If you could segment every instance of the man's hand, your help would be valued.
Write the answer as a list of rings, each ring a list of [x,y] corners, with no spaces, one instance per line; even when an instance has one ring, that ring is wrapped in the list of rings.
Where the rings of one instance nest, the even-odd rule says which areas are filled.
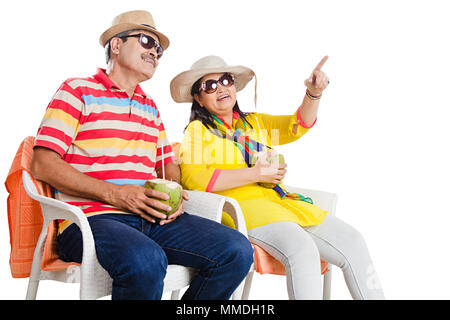
[[[171,210],[170,206],[166,205],[156,199],[169,200],[169,196],[165,193],[154,190],[148,189],[138,185],[123,185],[117,187],[109,197],[108,203],[118,208],[120,208],[130,212],[136,213],[144,219],[153,223],[156,222],[154,218],[158,218],[162,220],[167,219],[167,215],[158,212],[155,208],[167,211]]]
[[[160,221],[160,225],[163,225],[169,223],[173,221],[179,216],[184,213],[184,205],[185,201],[188,201],[189,199],[187,192],[183,190],[183,198],[181,203],[177,211],[168,216],[166,220],[162,220]]]
[[[169,218],[171,222],[183,212],[182,206],[176,212],[169,216],[156,210],[161,209],[167,211],[172,210],[169,206],[162,203],[157,199],[166,200],[170,199],[167,194],[154,190],[148,189],[138,185],[124,185],[120,186],[101,180],[94,178],[80,172],[63,160],[59,154],[47,148],[38,147],[34,151],[31,166],[31,171],[34,178],[45,182],[64,193],[79,197],[96,200],[106,203],[123,210],[137,214],[146,220],[154,223],[156,218],[161,219],[162,222]],[[184,197],[187,201],[187,193]]]

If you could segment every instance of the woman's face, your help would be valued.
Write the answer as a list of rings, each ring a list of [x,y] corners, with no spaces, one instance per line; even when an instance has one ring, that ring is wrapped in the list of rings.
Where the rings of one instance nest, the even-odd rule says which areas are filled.
[[[219,81],[217,84],[217,90],[214,92],[209,94],[202,90],[201,89],[199,94],[195,94],[194,97],[201,107],[205,107],[210,113],[221,117],[228,116],[233,113],[233,108],[236,103],[236,89],[234,84],[228,87],[223,87]],[[206,75],[201,79],[202,83],[208,80],[218,80],[225,73],[215,73]]]

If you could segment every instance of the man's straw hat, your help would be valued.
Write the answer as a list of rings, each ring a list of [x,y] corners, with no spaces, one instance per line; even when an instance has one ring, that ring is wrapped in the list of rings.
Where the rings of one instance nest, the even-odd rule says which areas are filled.
[[[123,13],[114,18],[111,25],[100,37],[100,43],[104,48],[109,40],[119,33],[136,29],[149,31],[153,33],[159,37],[159,41],[164,50],[166,50],[170,43],[169,39],[163,34],[157,30],[152,16],[149,12],[142,10],[136,10]]]

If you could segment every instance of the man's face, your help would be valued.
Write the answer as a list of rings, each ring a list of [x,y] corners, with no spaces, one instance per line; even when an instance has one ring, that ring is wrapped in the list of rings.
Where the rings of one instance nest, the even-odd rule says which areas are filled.
[[[120,40],[119,45],[119,49],[116,61],[121,67],[135,73],[143,81],[150,79],[153,75],[159,63],[157,56],[156,48],[146,49],[141,46],[139,37],[128,37],[126,43]],[[148,31],[141,30],[133,32],[129,35],[133,35],[141,33],[145,34],[151,37],[159,43],[158,37],[154,34]]]

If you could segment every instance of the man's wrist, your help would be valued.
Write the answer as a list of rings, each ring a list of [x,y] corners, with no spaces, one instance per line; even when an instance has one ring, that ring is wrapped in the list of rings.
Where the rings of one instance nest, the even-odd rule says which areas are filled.
[[[115,204],[115,199],[117,199],[117,197],[116,195],[118,190],[121,186],[116,185],[107,182],[107,186],[105,191],[100,193],[99,198],[99,200],[103,202],[114,206]]]

